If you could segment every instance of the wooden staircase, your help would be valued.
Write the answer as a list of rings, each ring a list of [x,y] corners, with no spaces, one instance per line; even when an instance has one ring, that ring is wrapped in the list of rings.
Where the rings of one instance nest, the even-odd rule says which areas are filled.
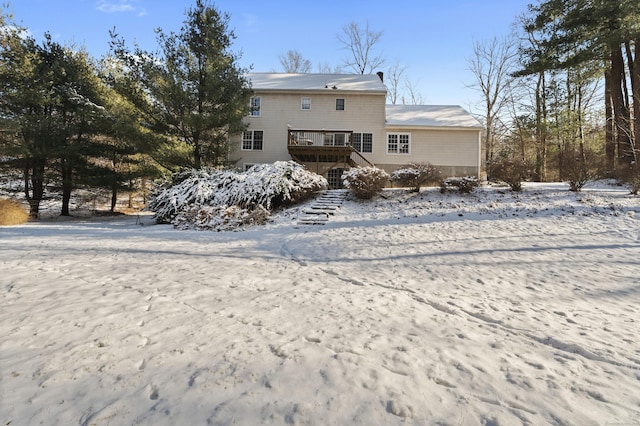
[[[370,167],[374,165],[351,145],[351,131],[337,130],[296,130],[288,129],[288,152],[293,160],[304,165],[310,170],[326,177],[328,171],[335,168],[364,167]],[[336,135],[342,136],[336,139]]]

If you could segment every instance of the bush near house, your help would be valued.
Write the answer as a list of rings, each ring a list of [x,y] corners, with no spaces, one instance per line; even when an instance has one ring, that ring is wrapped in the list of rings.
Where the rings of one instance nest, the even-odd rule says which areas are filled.
[[[382,191],[386,185],[389,179],[389,174],[384,170],[374,167],[357,167],[344,172],[342,176],[344,187],[350,190],[357,198],[364,199],[370,199],[374,196]]]
[[[6,226],[17,225],[22,224],[28,221],[29,217],[28,213],[25,209],[21,204],[14,200],[8,199],[0,199],[0,226]]]
[[[522,191],[522,183],[529,175],[531,167],[525,160],[509,158],[499,158],[498,160],[494,160],[492,167],[492,176],[497,179],[502,181],[509,185],[512,191],[517,192]]]
[[[441,194],[452,190],[456,190],[460,193],[466,194],[471,193],[479,186],[479,180],[475,177],[470,176],[466,177],[456,177],[448,178],[442,181],[440,185]]]
[[[211,229],[221,230],[248,224],[262,223],[268,219],[270,211],[278,207],[302,201],[312,196],[316,192],[327,188],[328,184],[325,178],[307,170],[302,166],[292,161],[283,161],[270,164],[257,165],[244,172],[239,172],[228,170],[201,169],[182,172],[175,184],[157,188],[146,209],[154,212],[156,220],[161,223],[171,223],[180,228]]]
[[[441,174],[439,170],[431,164],[415,163],[411,163],[393,172],[390,177],[391,182],[396,183],[404,187],[408,187],[413,192],[419,192],[421,187],[430,183],[438,183],[441,179]]]

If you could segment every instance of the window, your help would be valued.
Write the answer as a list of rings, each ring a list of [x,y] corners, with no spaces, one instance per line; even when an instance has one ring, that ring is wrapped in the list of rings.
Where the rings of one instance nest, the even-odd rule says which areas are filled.
[[[389,133],[387,136],[387,154],[410,154],[410,133]]]
[[[339,111],[344,111],[345,109],[345,99],[343,98],[340,98],[336,99],[336,110]]]
[[[346,143],[347,137],[345,133],[325,133],[324,138],[324,145],[327,146],[346,146]]]
[[[311,108],[311,98],[305,97],[304,96],[301,100],[301,109],[304,110],[310,110]]]
[[[259,130],[248,130],[243,133],[242,150],[254,150],[261,151],[263,148],[263,131]]]
[[[352,133],[352,144],[353,148],[360,152],[367,153],[372,153],[373,149],[373,133]]]
[[[249,170],[258,163],[244,163],[244,171],[248,171]]]
[[[250,101],[250,107],[249,116],[258,117],[262,114],[260,114],[261,106],[261,97],[252,97]]]

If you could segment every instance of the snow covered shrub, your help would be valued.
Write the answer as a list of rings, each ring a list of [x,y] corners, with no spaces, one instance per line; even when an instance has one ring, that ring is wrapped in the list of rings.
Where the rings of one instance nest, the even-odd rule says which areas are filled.
[[[0,226],[5,226],[16,225],[21,224],[27,222],[29,218],[29,214],[21,204],[16,201],[8,199],[0,199]]]
[[[236,172],[228,170],[201,169],[182,172],[177,184],[158,189],[152,196],[147,208],[155,213],[156,221],[163,223],[172,223],[181,214],[179,221],[182,228],[186,220],[196,220],[207,225],[201,227],[210,229],[213,223],[230,223],[228,209],[234,207],[250,211],[263,209],[267,211],[285,204],[298,202],[309,197],[314,193],[328,187],[327,179],[308,171],[302,166],[292,161],[282,161],[271,164],[256,165],[246,172]],[[212,219],[206,219],[215,212],[222,217],[222,222],[216,222]]]
[[[416,163],[411,163],[393,172],[390,177],[391,181],[405,187],[409,187],[412,192],[419,192],[421,187],[429,183],[435,183],[440,181],[440,172],[437,168],[430,164]]]
[[[466,194],[471,193],[479,186],[479,181],[477,177],[470,176],[458,178],[456,177],[448,178],[442,181],[440,185],[440,190],[442,194],[450,190],[455,189],[460,193]]]
[[[342,178],[344,186],[352,192],[357,198],[364,199],[370,199],[375,195],[381,192],[386,185],[389,179],[389,174],[384,170],[374,167],[359,167],[355,168],[351,168],[343,173]]]
[[[522,182],[528,177],[530,168],[528,163],[524,160],[520,159],[503,158],[499,158],[492,163],[492,177],[502,181],[508,184],[512,191],[517,192],[522,191]]]
[[[268,219],[270,215],[269,211],[260,205],[252,209],[241,208],[237,206],[205,206],[193,205],[176,215],[172,222],[175,228],[183,230],[187,229],[224,231],[241,229],[243,226],[264,224]]]

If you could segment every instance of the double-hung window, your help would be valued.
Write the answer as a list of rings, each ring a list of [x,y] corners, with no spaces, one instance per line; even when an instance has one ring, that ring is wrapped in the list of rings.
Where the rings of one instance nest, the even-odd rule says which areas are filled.
[[[410,154],[410,133],[387,133],[387,154]]]
[[[248,130],[243,133],[242,150],[250,150],[261,151],[263,148],[263,130]]]
[[[353,148],[360,152],[367,153],[372,153],[373,149],[373,133],[352,133],[352,144]]]
[[[255,117],[259,117],[261,114],[261,97],[252,97],[250,101],[250,107],[249,116]]]
[[[301,99],[301,109],[304,110],[311,110],[311,98],[309,97],[304,97],[302,98]]]
[[[336,101],[336,111],[344,111],[345,109],[345,99],[343,98],[337,98]]]

